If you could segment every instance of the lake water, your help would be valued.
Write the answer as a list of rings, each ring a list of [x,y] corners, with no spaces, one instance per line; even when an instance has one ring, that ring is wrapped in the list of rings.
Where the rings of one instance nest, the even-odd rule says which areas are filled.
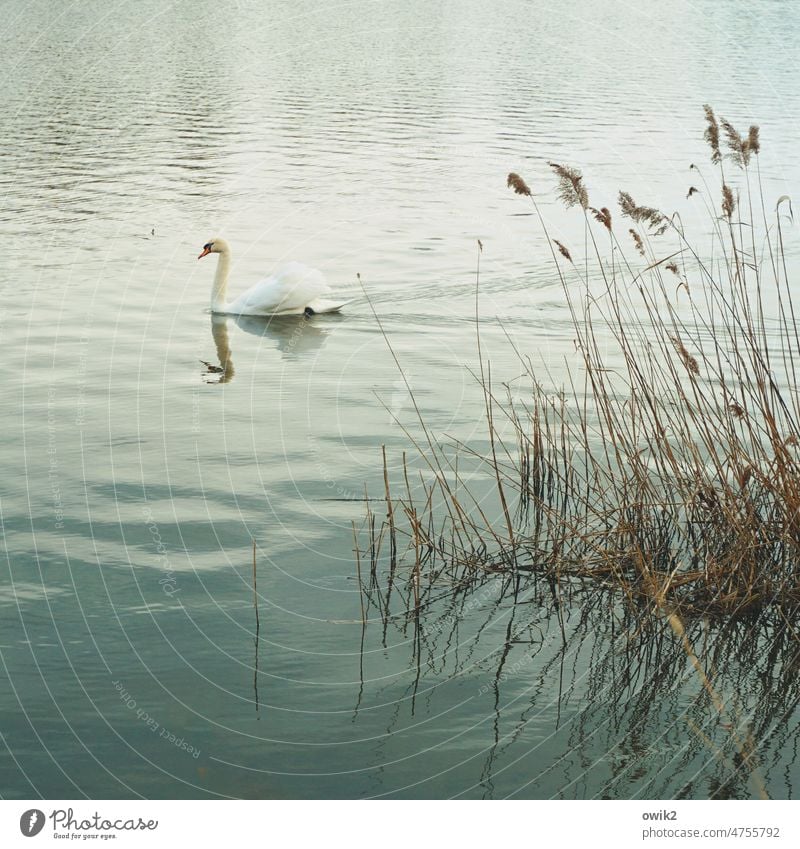
[[[529,207],[505,187],[506,173],[519,170],[535,190],[558,238],[581,249],[584,224],[557,206],[548,159],[582,167],[594,206],[612,206],[618,189],[692,221],[689,163],[708,165],[701,106],[707,102],[738,125],[761,124],[764,191],[771,200],[796,188],[800,77],[795,59],[800,7],[790,4],[677,3],[401,2],[204,2],[58,5],[2,2],[0,212],[4,416],[2,514],[5,555],[0,577],[0,733],[0,792],[7,797],[465,797],[592,798],[750,796],[747,776],[732,775],[689,725],[710,732],[716,720],[698,701],[699,682],[668,632],[631,648],[613,598],[573,605],[563,635],[544,593],[524,586],[515,604],[498,578],[459,594],[446,588],[422,616],[421,635],[400,615],[384,626],[374,607],[362,630],[352,526],[383,491],[381,445],[398,486],[404,450],[413,466],[421,428],[389,341],[431,433],[485,449],[473,313],[477,239],[481,239],[482,342],[497,385],[520,371],[505,336],[556,374],[573,348],[560,286]],[[796,663],[786,634],[740,626],[711,641],[707,657],[756,736],[763,781],[773,798],[791,797],[798,786]],[[215,259],[195,260],[204,242],[220,233],[233,247],[232,295],[289,258],[317,267],[350,303],[340,315],[272,321],[213,319],[207,309]],[[257,641],[252,582],[252,540],[256,540],[259,605]],[[489,491],[484,473],[474,471],[476,492]],[[200,361],[227,366],[224,380]]]

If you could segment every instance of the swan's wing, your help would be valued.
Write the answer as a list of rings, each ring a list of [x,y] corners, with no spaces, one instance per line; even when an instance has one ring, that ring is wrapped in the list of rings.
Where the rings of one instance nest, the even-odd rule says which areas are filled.
[[[257,283],[228,306],[229,312],[241,314],[268,314],[302,310],[309,303],[330,291],[321,272],[297,262],[291,262],[281,267],[272,275]]]

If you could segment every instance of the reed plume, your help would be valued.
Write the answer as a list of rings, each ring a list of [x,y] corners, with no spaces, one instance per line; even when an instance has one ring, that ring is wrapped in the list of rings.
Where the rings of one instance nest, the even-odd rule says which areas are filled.
[[[760,151],[759,126],[757,125],[752,125],[749,127],[748,138],[748,145],[750,150],[753,154],[758,155]]]
[[[749,136],[746,140],[740,135],[729,121],[722,119],[722,126],[726,135],[728,147],[730,151],[729,156],[739,167],[744,168],[749,165],[751,152]]]
[[[699,191],[696,187],[692,186],[690,186],[686,196],[687,199],[691,197],[694,194],[699,192]]]
[[[735,201],[732,190],[727,184],[723,184],[722,189],[722,194],[723,198],[722,203],[722,209],[723,213],[728,219],[730,222],[735,208]]]
[[[632,237],[637,250],[642,256],[645,256],[645,251],[644,246],[640,235],[632,228],[628,230]]]
[[[674,336],[669,337],[686,368],[691,374],[698,375],[700,371],[698,363],[695,357],[691,355],[679,337]]]
[[[630,218],[638,223],[660,228],[656,233],[657,236],[663,233],[670,223],[661,212],[655,208],[637,205],[630,194],[620,190],[618,200],[623,216]]]
[[[739,419],[743,419],[745,414],[744,410],[739,403],[734,401],[728,405],[728,409],[735,418]]]
[[[720,148],[720,137],[719,126],[711,106],[706,104],[703,108],[705,113],[707,124],[704,136],[712,151],[711,160],[714,164],[721,162],[722,156]]]
[[[554,239],[553,241],[558,248],[561,255],[569,261],[571,262],[573,261],[570,253],[568,249],[558,240]]]
[[[567,208],[580,205],[585,211],[588,207],[588,193],[584,184],[582,174],[578,169],[551,162],[547,163],[554,171],[559,178],[558,193],[560,198]]]
[[[531,197],[532,193],[525,181],[520,175],[514,172],[508,173],[507,182],[507,186],[513,189],[517,194]]]

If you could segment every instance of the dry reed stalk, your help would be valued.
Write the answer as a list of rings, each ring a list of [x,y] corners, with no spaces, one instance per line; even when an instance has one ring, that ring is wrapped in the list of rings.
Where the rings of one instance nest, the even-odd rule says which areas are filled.
[[[252,539],[252,566],[253,588],[253,596],[256,624],[256,635],[258,635],[260,628],[260,624],[258,603],[257,582],[256,553],[256,543],[255,539]]]
[[[352,528],[354,543],[354,551],[356,558],[356,562],[359,597],[362,624],[366,624],[366,618],[363,595],[363,586],[361,570],[361,555],[355,521],[352,521]]]
[[[396,533],[394,521],[394,510],[391,496],[386,455],[386,448],[383,444],[382,449],[383,468],[384,488],[388,522],[390,531],[390,563],[394,564],[396,560]]]
[[[493,399],[491,393],[491,377],[490,364],[487,363],[488,381],[485,374],[480,335],[479,293],[480,289],[480,260],[483,246],[479,244],[476,266],[475,305],[476,340],[482,386],[484,395],[484,404],[492,457],[492,466],[495,472],[498,494],[505,518],[509,544],[512,552],[514,548],[514,530],[498,467],[496,452],[495,431],[492,410]],[[521,181],[519,175],[509,175],[508,182],[512,186],[512,176]]]

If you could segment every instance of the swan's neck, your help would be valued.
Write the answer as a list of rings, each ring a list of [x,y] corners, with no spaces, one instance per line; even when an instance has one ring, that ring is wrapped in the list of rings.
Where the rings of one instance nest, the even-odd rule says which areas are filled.
[[[227,287],[231,256],[229,249],[219,253],[219,257],[212,288],[211,305],[211,309],[215,311],[225,311]]]

